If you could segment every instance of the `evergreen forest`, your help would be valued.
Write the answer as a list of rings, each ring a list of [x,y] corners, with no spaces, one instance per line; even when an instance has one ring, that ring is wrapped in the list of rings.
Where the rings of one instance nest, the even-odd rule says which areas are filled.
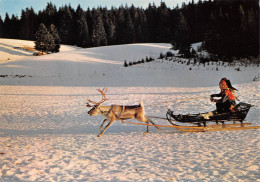
[[[190,52],[190,43],[203,42],[203,49],[207,50],[211,55],[229,59],[233,57],[239,58],[244,57],[259,57],[259,5],[258,0],[209,0],[205,1],[199,0],[196,4],[193,0],[187,4],[183,3],[181,7],[178,6],[170,8],[162,1],[158,7],[154,4],[149,4],[147,8],[143,8],[125,5],[115,8],[99,7],[91,9],[79,6],[74,10],[69,4],[58,8],[50,2],[46,4],[46,8],[36,13],[32,7],[21,11],[20,17],[6,13],[5,17],[0,17],[0,38],[6,38],[32,40],[41,37],[37,31],[40,27],[44,26],[56,31],[62,44],[75,45],[82,47],[92,47],[121,44],[138,43],[171,43],[174,49],[180,49],[181,53]],[[54,39],[47,42],[54,42]]]

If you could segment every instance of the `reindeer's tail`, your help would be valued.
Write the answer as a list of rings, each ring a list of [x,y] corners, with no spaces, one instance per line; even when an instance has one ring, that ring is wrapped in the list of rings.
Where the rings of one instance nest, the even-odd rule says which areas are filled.
[[[145,114],[145,111],[143,101],[140,101],[140,105],[143,111],[143,113],[145,117],[147,120],[147,124],[150,123],[152,123],[154,125],[156,124],[150,119],[150,117]],[[160,127],[156,126],[155,127],[158,129],[162,129]]]
[[[143,111],[144,115],[146,115],[145,112],[143,101],[140,101],[139,105],[140,105]]]

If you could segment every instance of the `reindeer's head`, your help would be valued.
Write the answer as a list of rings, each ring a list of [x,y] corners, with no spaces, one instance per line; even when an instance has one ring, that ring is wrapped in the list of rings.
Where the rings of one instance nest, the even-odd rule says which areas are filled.
[[[92,107],[88,112],[88,113],[90,116],[97,115],[101,114],[103,112],[100,109],[101,104],[107,100],[108,100],[105,95],[107,91],[107,89],[103,88],[102,90],[98,89],[97,90],[101,93],[102,97],[101,101],[97,102],[96,102],[89,100],[88,101],[86,107]],[[91,102],[94,105],[90,105]]]

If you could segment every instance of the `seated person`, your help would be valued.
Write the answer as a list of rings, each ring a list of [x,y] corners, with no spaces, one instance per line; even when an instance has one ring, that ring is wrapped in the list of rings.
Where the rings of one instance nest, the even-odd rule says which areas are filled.
[[[218,94],[213,94],[210,96],[210,100],[213,102],[216,102],[217,112],[219,113],[223,113],[233,111],[234,106],[236,105],[235,100],[236,99],[238,100],[234,94],[233,91],[238,89],[233,88],[230,82],[230,81],[223,77],[219,83],[219,87],[221,90],[222,91]],[[219,99],[214,99],[214,97],[222,97]]]

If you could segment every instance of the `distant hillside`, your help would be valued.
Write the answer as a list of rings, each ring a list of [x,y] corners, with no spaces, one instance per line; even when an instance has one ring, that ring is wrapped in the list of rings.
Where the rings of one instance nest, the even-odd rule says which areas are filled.
[[[144,44],[132,44],[108,46],[89,48],[79,48],[81,47],[61,45],[61,52],[39,56],[32,56],[32,52],[28,55],[24,55],[18,59],[14,59],[10,56],[17,54],[18,49],[13,49],[13,47],[30,43],[30,41],[14,40],[10,40],[5,43],[10,48],[3,48],[2,50],[9,54],[9,60],[0,61],[0,85],[7,85],[54,86],[72,86],[119,87],[139,87],[154,86],[167,87],[171,86],[180,87],[196,87],[200,86],[204,87],[216,85],[222,77],[228,77],[234,84],[239,83],[251,82],[260,70],[256,65],[246,64],[246,59],[243,63],[233,62],[232,64],[223,62],[215,62],[201,63],[193,59],[188,59],[177,57],[160,57],[160,55],[172,54],[176,54],[177,51],[170,50],[171,44],[154,43]],[[128,67],[124,67],[124,62],[135,62],[151,57],[153,61],[136,64]],[[192,46],[196,47],[197,43]],[[2,48],[0,43],[0,51]],[[0,42],[5,40],[0,39]]]

